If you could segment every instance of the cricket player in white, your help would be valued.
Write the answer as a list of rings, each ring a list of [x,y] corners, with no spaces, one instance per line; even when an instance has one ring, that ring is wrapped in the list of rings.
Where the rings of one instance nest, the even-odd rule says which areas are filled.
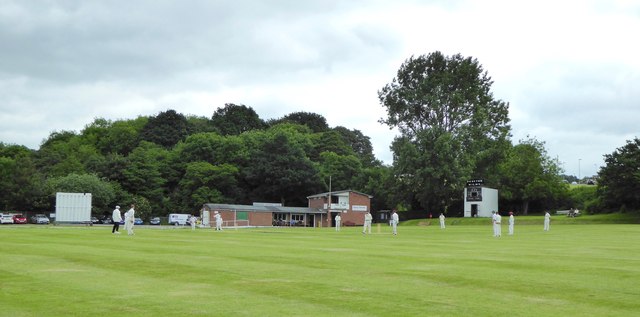
[[[394,235],[397,235],[397,226],[399,222],[399,217],[396,211],[394,209],[392,216],[392,231]],[[370,231],[370,228],[369,229]]]
[[[550,215],[548,211],[546,211],[544,217],[544,231],[549,231],[550,223]]]
[[[190,218],[190,222],[192,230],[195,230],[196,226],[197,219],[196,217],[192,215]]]
[[[509,223],[508,229],[509,233],[507,234],[512,235],[514,234],[514,227],[515,221],[514,217],[513,212],[509,212],[509,220],[508,225]]]
[[[216,228],[217,231],[222,231],[222,224],[223,220],[221,216],[218,211],[215,211],[214,214],[215,214]]]
[[[493,236],[496,237],[497,235],[497,230],[495,220],[496,222],[496,211],[492,211],[492,222],[493,232]]]
[[[501,216],[498,211],[497,213],[496,211],[495,216],[495,221],[496,233],[496,237],[501,237]]]
[[[372,216],[370,212],[366,212],[364,218],[363,232],[361,233],[365,234],[368,228],[368,233],[371,234],[371,230]]]
[[[440,227],[441,229],[445,229],[445,217],[443,213],[441,213],[439,217],[440,223]]]
[[[135,209],[134,211],[135,206],[136,205],[132,204],[130,209],[125,213],[125,228],[127,231],[129,236],[130,235],[134,235],[134,231],[133,231],[135,215]]]
[[[115,234],[120,234],[119,229],[120,220],[121,222],[122,220],[121,212],[120,210],[120,206],[116,206],[112,213],[112,218],[113,224],[112,233]]]
[[[341,223],[341,217],[339,213],[335,216],[335,225],[336,231],[340,231]]]

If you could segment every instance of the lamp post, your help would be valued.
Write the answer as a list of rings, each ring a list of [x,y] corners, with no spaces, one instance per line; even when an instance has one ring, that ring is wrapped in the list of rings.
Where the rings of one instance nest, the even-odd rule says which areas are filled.
[[[581,158],[579,158],[579,164],[578,168],[579,166],[578,177],[578,183],[580,183],[581,177],[580,164],[581,166],[580,162],[581,164]]]

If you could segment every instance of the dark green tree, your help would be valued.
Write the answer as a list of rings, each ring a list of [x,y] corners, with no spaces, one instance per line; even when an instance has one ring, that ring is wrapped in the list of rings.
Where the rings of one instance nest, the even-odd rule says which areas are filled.
[[[239,169],[233,165],[225,164],[215,166],[206,162],[195,162],[187,164],[185,175],[180,182],[175,196],[175,200],[180,202],[180,210],[187,212],[192,213],[199,209],[205,203],[235,203],[241,199],[238,184],[238,180]]]
[[[175,110],[168,110],[164,112],[160,112],[156,117],[149,118],[148,121],[143,128],[140,134],[141,139],[150,142],[157,144],[167,149],[171,148],[180,141],[185,139],[188,134],[188,123],[185,116],[176,112]]]
[[[381,166],[365,168],[356,176],[355,183],[352,189],[368,194],[373,196],[371,203],[371,209],[375,211],[382,210],[389,210],[397,207],[398,202],[403,201],[398,198],[398,192],[396,189],[397,183],[394,177],[392,168],[388,166]]]
[[[459,55],[445,56],[438,51],[425,56],[412,57],[403,63],[393,81],[379,91],[379,98],[388,115],[380,121],[399,130],[401,134],[393,143],[395,173],[407,191],[407,200],[418,201],[423,208],[446,210],[453,201],[452,197],[459,196],[463,189],[464,180],[490,169],[480,164],[481,159],[490,162],[495,152],[483,153],[488,149],[502,144],[509,136],[508,104],[494,98],[490,90],[492,83],[491,79],[476,59]]]
[[[226,104],[223,108],[218,108],[214,113],[212,117],[212,125],[223,135],[237,135],[247,131],[263,129],[265,128],[265,123],[252,108],[244,105]]]
[[[608,210],[629,210],[640,211],[640,141],[637,137],[632,140],[627,141],[625,145],[617,149],[613,153],[604,155],[605,162],[605,166],[601,168],[599,172],[598,189],[599,194]]]
[[[5,145],[0,142],[0,210],[14,210],[18,211],[29,210],[38,210],[41,206],[43,201],[48,202],[42,184],[44,179],[37,170],[32,158],[33,156],[33,151],[23,146],[13,145]]]
[[[278,132],[261,139],[265,141],[251,153],[251,163],[243,168],[245,179],[251,191],[250,195],[251,201],[262,201],[279,202],[289,206],[299,206],[306,203],[306,196],[320,191],[323,187],[314,164],[310,161],[299,144],[290,141],[289,136],[283,132]]]

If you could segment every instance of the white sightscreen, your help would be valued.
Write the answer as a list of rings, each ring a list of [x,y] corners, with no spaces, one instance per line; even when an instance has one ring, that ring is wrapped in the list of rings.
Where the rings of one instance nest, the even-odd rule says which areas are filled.
[[[66,193],[58,192],[56,195],[56,222],[81,222],[90,221],[91,215],[92,193]]]

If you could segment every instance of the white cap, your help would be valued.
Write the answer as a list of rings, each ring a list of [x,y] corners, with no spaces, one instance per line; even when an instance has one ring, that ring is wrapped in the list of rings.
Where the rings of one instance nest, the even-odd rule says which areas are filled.
[[[218,211],[214,211],[214,214],[218,214]]]
[[[120,206],[117,206],[114,208],[119,209],[120,209]]]

